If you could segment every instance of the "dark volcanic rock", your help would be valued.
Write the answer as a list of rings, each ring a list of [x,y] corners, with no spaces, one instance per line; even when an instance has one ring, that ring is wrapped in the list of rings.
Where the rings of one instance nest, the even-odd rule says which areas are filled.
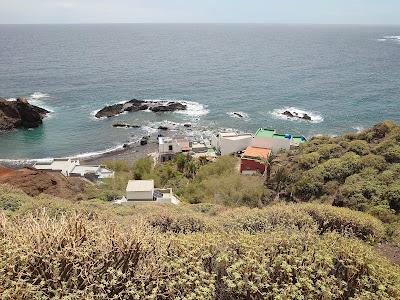
[[[240,118],[241,118],[245,117],[241,114],[237,112],[233,112],[234,115]]]
[[[122,104],[121,103],[105,107],[96,113],[95,117],[97,118],[110,117],[118,115],[124,112],[135,112],[139,111],[148,110],[155,112],[171,112],[181,110],[186,110],[187,106],[181,103],[177,102],[168,102],[146,101],[133,99]]]
[[[140,128],[140,126],[138,125],[134,125],[122,122],[118,122],[116,123],[115,123],[111,126],[118,128]]]
[[[11,130],[17,128],[34,128],[40,126],[42,123],[42,119],[47,116],[50,112],[42,108],[29,104],[25,98],[19,98],[15,101],[9,101],[0,97],[0,131],[6,131]]]
[[[291,117],[291,118],[295,117],[290,111],[286,111],[282,113],[284,114],[282,115],[288,116],[286,117]]]
[[[152,107],[150,107],[150,110],[154,112],[169,112],[186,110],[187,108],[187,106],[183,104],[176,102],[171,102],[166,105],[156,105]]]
[[[102,109],[96,113],[95,117],[97,118],[110,117],[120,114],[123,112],[124,112],[123,107],[125,105],[121,104],[114,104],[116,105],[107,106]]]
[[[293,118],[300,119],[308,121],[312,121],[311,115],[310,117],[307,113],[302,114],[304,115],[300,115],[296,112],[292,112],[287,110],[283,112],[282,115],[287,116],[289,118]]]
[[[158,129],[160,130],[164,130],[165,131],[169,129],[168,127],[164,126],[159,126]]]

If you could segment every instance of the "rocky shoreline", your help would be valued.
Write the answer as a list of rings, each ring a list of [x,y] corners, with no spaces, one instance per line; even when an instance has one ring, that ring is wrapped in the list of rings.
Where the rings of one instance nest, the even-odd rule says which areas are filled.
[[[111,117],[116,116],[125,112],[135,112],[147,110],[158,113],[159,112],[170,112],[187,110],[187,105],[177,102],[170,101],[166,102],[158,101],[148,101],[133,99],[124,103],[120,103],[104,107],[95,114],[95,118],[107,118]]]
[[[42,121],[50,112],[44,109],[37,106],[32,105],[24,98],[18,98],[14,101],[10,101],[0,97],[0,131],[8,131],[13,130],[19,128],[35,128],[39,126],[44,122]]]

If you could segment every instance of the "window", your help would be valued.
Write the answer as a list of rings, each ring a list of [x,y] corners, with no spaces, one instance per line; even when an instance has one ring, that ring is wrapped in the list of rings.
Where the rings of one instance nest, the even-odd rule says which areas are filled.
[[[173,150],[173,146],[171,145],[169,145],[169,151],[172,151]]]

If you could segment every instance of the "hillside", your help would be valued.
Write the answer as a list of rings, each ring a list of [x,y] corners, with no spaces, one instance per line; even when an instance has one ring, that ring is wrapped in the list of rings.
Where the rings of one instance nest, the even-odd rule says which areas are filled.
[[[385,240],[385,229],[380,221],[365,213],[319,204],[277,204],[262,209],[232,208],[210,204],[184,205],[179,207],[163,206],[114,206],[109,203],[97,200],[78,203],[44,196],[32,198],[11,187],[0,186],[2,212],[0,217],[0,293],[3,299],[61,299],[179,299],[291,299],[395,299],[400,297],[400,269],[375,252],[371,245]],[[4,199],[11,199],[19,203],[11,210],[3,205]]]
[[[400,242],[399,194],[400,166],[400,125],[387,121],[365,131],[336,137],[315,137],[297,149],[280,153],[268,161],[268,171],[265,175],[243,176],[238,171],[238,157],[222,157],[214,162],[179,154],[174,161],[154,166],[151,158],[140,159],[131,165],[121,161],[107,162],[108,167],[116,171],[116,177],[97,185],[88,185],[81,191],[84,201],[56,198],[45,192],[33,193],[23,185],[18,188],[0,184],[0,294],[2,299],[270,299],[400,299],[400,268],[399,264]],[[153,178],[158,187],[172,187],[182,201],[180,206],[157,205],[131,206],[112,205],[109,201],[124,194],[127,179],[141,179]],[[3,171],[3,178],[10,178],[10,171]],[[18,175],[9,183],[16,186]]]

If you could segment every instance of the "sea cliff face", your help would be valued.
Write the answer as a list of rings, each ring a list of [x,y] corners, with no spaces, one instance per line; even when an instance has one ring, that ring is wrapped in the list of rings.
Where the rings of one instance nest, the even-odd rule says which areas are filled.
[[[19,98],[15,101],[11,101],[1,98],[0,99],[0,131],[7,131],[12,130],[18,128],[34,128],[40,126],[42,123],[43,118],[47,116],[50,112],[44,109],[30,104],[27,100],[23,98]]]

